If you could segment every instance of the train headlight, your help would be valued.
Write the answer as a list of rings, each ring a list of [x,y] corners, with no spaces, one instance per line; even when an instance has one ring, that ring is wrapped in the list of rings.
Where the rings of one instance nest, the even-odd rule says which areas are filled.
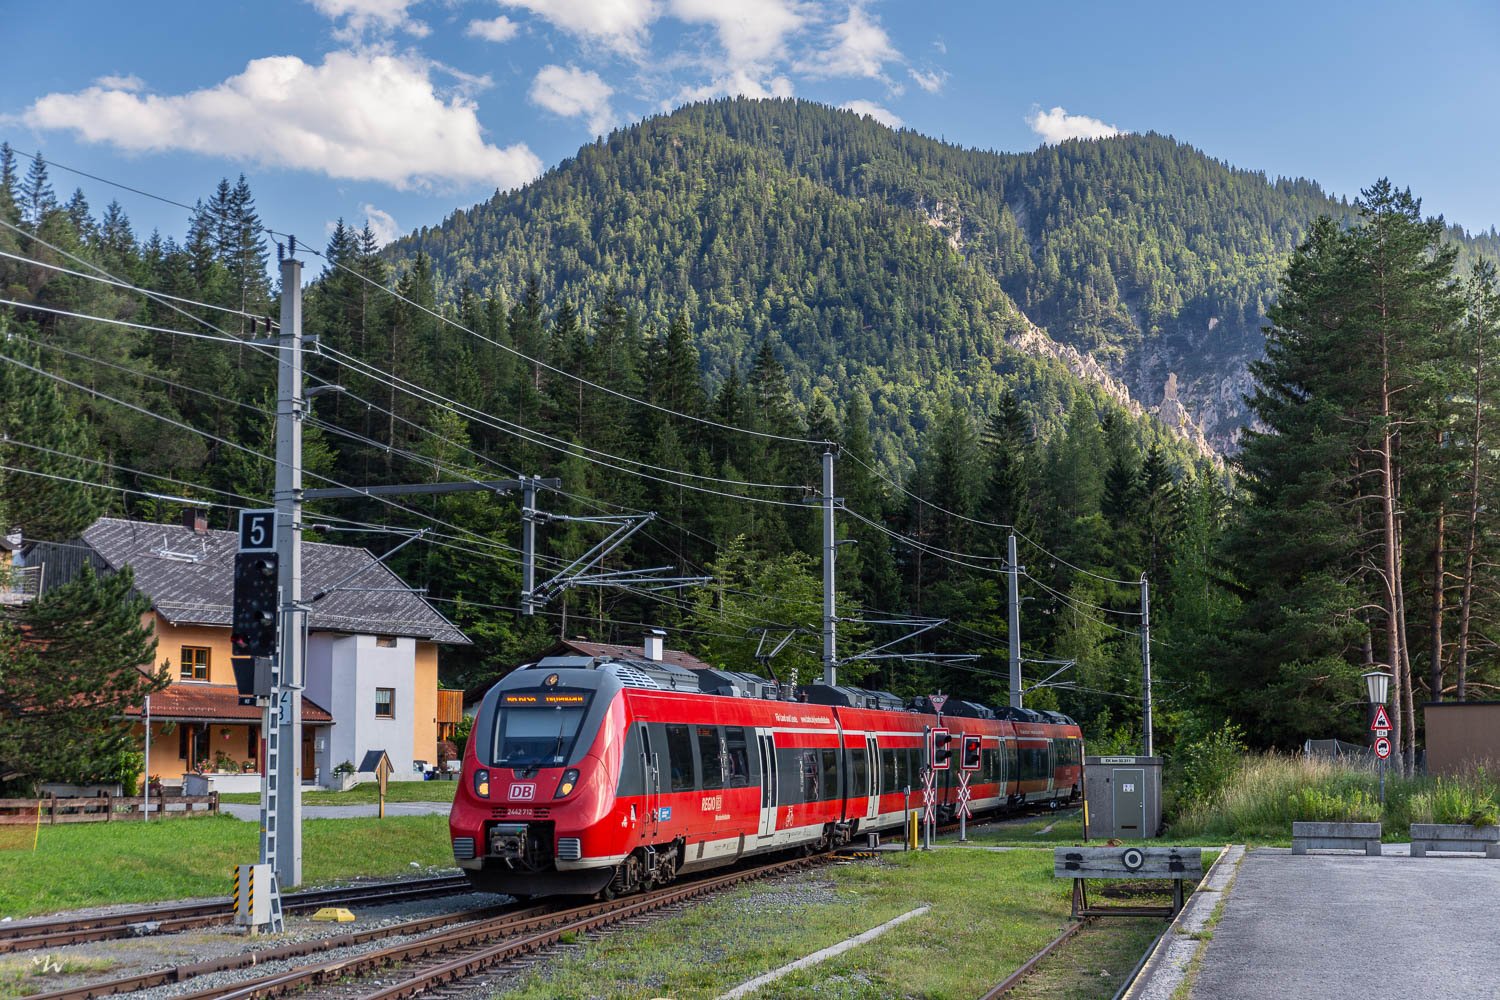
[[[554,797],[560,799],[569,795],[574,789],[579,777],[579,770],[575,768],[569,768],[563,774],[557,790]]]
[[[488,799],[490,795],[489,788],[489,773],[487,769],[477,769],[474,773],[473,784],[474,790],[476,795],[481,798]]]

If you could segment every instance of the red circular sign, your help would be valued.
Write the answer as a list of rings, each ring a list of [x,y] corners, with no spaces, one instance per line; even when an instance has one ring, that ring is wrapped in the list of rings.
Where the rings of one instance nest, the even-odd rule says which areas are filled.
[[[1390,757],[1391,751],[1391,746],[1390,741],[1386,736],[1382,736],[1376,739],[1374,746],[1376,755],[1379,759],[1384,760]]]

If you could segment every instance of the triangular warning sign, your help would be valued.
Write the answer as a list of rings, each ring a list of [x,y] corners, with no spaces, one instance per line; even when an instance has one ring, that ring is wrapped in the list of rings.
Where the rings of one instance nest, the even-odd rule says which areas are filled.
[[[1388,731],[1393,728],[1390,722],[1385,706],[1382,704],[1377,706],[1375,715],[1370,727],[1371,731]]]

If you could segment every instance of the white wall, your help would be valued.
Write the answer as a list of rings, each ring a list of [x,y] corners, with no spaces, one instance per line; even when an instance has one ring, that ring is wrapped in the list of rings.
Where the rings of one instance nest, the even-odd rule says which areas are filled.
[[[315,756],[324,784],[331,782],[332,769],[347,759],[358,767],[367,751],[384,749],[393,764],[392,780],[421,778],[412,768],[415,697],[415,639],[399,636],[393,649],[377,646],[375,636],[316,633],[309,636],[307,697],[331,712],[335,724],[328,729],[327,748]],[[380,687],[394,688],[394,719],[376,719],[375,692]]]

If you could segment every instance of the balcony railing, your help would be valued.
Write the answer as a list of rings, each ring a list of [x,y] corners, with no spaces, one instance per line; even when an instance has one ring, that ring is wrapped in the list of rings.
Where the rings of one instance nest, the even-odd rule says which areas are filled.
[[[18,605],[34,600],[40,591],[45,566],[33,566],[31,567],[0,567],[0,605]]]

